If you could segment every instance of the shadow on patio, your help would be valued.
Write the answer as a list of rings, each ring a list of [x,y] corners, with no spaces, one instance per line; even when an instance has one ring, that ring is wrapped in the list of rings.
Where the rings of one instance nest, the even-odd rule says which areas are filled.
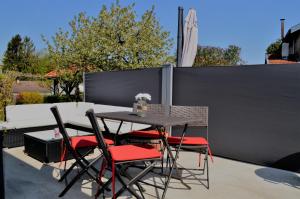
[[[176,180],[171,180],[170,186],[166,198],[189,198],[194,199],[201,197],[208,199],[227,199],[242,198],[246,199],[261,198],[265,198],[282,199],[280,198],[299,199],[300,178],[299,174],[291,172],[268,168],[250,164],[215,157],[215,162],[210,164],[211,172],[211,187],[208,191],[199,181],[194,179],[189,173],[184,172],[184,176],[189,176],[190,179],[185,181],[191,188],[191,190]],[[43,164],[23,153],[23,147],[18,148],[4,149],[4,155],[5,163],[4,167],[6,186],[6,194],[7,198],[20,199],[29,199],[38,198],[49,199],[58,198],[58,195],[64,187],[64,183],[59,183],[57,180],[60,170],[58,169],[59,163]],[[93,198],[98,185],[84,176],[81,180],[77,182],[63,198],[69,199],[76,199]],[[182,153],[178,162],[183,166],[193,167],[197,166],[198,154]],[[143,185],[146,190],[145,195],[146,198],[157,198],[158,193],[160,196],[162,191],[149,186]],[[152,184],[161,185],[164,179],[151,175],[147,175],[144,180]],[[121,198],[130,198],[129,193],[124,193]],[[106,192],[106,197],[111,197],[111,193]],[[107,172],[105,176],[109,177],[111,172]]]

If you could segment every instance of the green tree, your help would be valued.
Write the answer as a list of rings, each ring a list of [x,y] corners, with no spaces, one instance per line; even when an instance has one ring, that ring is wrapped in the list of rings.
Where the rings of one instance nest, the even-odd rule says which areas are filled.
[[[7,50],[5,52],[3,59],[3,70],[10,70],[19,71],[19,68],[21,64],[23,55],[23,50],[22,39],[20,35],[18,34],[14,36],[13,36],[11,40],[9,42],[7,46]]]
[[[272,43],[267,47],[266,52],[268,54],[273,58],[281,58],[281,49],[282,41],[281,39],[277,39],[276,41]]]
[[[37,73],[34,71],[38,71],[39,70],[35,68],[38,67],[37,62],[38,62],[38,58],[36,54],[35,47],[31,39],[27,36],[25,36],[22,43],[22,53],[23,53],[22,57],[22,61],[19,72],[30,73]]]
[[[49,53],[45,51],[41,51],[37,53],[36,54],[35,61],[33,63],[31,69],[31,73],[36,74],[44,75],[55,68],[51,60]]]
[[[109,9],[103,5],[97,17],[89,17],[82,13],[75,17],[70,23],[70,31],[64,31],[61,29],[56,33],[51,42],[44,37],[44,41],[46,42],[50,56],[53,62],[60,74],[60,82],[63,86],[68,84],[68,92],[77,86],[81,79],[81,75],[83,71],[93,71],[97,70],[104,71],[131,69],[149,67],[156,67],[170,61],[169,52],[172,46],[172,41],[169,37],[169,33],[163,30],[155,16],[154,7],[144,13],[139,20],[134,9],[134,4],[122,8],[117,0]]]
[[[241,48],[237,46],[233,45],[229,45],[228,48],[224,48],[208,46],[198,46],[197,51],[197,52],[194,64],[195,67],[210,66],[226,66],[239,65],[244,63],[244,62],[241,58],[240,53],[241,55]]]
[[[36,69],[32,68],[34,67],[36,62],[37,62],[37,58],[34,45],[32,41],[29,37],[25,36],[23,40],[20,35],[17,35],[12,38],[8,44],[7,49],[4,55],[3,62],[4,66],[4,70],[16,71],[21,72],[27,73],[31,73]]]

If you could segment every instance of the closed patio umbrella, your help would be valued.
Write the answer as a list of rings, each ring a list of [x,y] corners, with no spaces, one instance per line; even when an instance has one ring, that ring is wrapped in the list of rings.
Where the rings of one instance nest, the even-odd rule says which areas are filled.
[[[184,42],[182,56],[182,62],[181,66],[184,67],[192,66],[194,62],[196,56],[197,50],[198,39],[198,35],[197,18],[195,9],[190,9],[186,18],[185,17],[184,36]]]

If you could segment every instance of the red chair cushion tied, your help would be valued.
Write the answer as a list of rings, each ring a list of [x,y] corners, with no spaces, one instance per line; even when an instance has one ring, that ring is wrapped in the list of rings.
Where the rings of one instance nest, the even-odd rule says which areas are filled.
[[[153,146],[147,145],[140,146],[134,145],[122,145],[120,146],[113,146],[109,147],[109,151],[113,160],[116,162],[125,161],[141,160],[148,159],[160,158],[161,157],[161,153],[154,148]]]

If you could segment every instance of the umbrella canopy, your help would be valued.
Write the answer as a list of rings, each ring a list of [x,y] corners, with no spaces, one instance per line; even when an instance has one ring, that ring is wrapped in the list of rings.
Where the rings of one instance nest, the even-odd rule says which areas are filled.
[[[181,66],[185,67],[194,65],[193,64],[196,56],[197,51],[198,39],[198,34],[197,19],[196,12],[194,9],[190,9],[186,18],[185,17],[184,36],[184,42],[182,56],[182,62]]]

